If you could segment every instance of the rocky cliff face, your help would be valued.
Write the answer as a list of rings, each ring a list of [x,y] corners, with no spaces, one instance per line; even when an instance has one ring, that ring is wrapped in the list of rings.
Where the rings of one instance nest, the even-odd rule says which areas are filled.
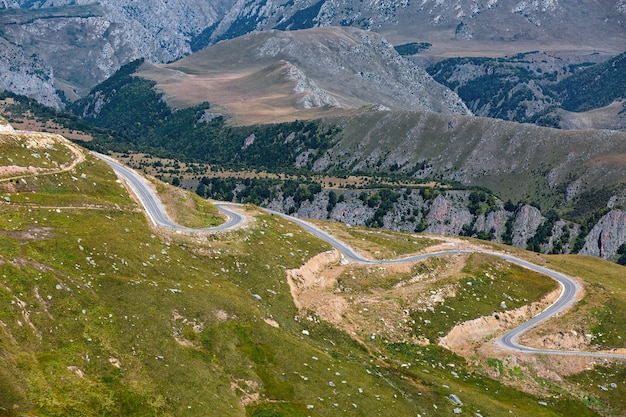
[[[580,253],[610,259],[614,258],[620,245],[626,242],[626,211],[620,209],[612,210],[602,217],[585,238],[585,244]]]
[[[470,236],[501,243],[507,243],[520,248],[527,249],[533,241],[539,242],[538,251],[545,253],[571,253],[574,242],[580,230],[580,225],[561,219],[551,224],[538,208],[525,204],[520,205],[512,211],[506,210],[502,201],[496,199],[488,206],[482,205],[472,213],[470,191],[451,191],[443,192],[433,198],[421,192],[404,189],[398,192],[395,201],[383,215],[378,214],[383,221],[377,225],[387,229],[408,232],[421,232],[434,234]],[[305,218],[336,221],[352,225],[372,225],[380,205],[370,205],[372,196],[377,195],[377,191],[368,191],[364,197],[363,191],[340,191],[342,199],[329,210],[329,191],[323,191],[297,205],[292,197],[280,197],[267,201],[263,204],[272,209]],[[586,244],[581,253],[614,260],[618,247],[626,241],[626,211],[613,210],[600,220],[586,239]],[[537,240],[538,234],[544,234],[545,239]],[[541,231],[550,225],[549,231]]]
[[[4,39],[0,39],[0,90],[5,90],[13,92],[17,94],[34,97],[41,103],[59,109],[62,104],[60,99],[55,89],[53,71],[49,65],[36,56],[27,56],[23,49],[15,45],[8,43]]]
[[[154,62],[167,62],[191,53],[191,41],[207,27],[215,23],[229,6],[229,2],[206,2],[202,1],[166,2],[158,0],[113,0],[96,3],[68,1],[53,2],[5,1],[3,7],[24,7],[20,10],[6,11],[0,15],[3,31],[2,37],[14,45],[22,55],[33,59],[18,63],[21,68],[45,67],[47,72],[54,72],[54,79],[47,81],[47,86],[33,89],[32,95],[42,101],[46,100],[46,88],[63,89],[68,99],[74,99],[87,93],[90,88],[112,75],[121,65],[138,58],[143,57]],[[19,84],[18,76],[9,83]]]

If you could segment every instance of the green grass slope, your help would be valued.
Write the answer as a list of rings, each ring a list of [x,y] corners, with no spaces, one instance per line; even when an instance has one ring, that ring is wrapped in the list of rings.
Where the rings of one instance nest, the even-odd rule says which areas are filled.
[[[404,415],[447,416],[460,407],[470,414],[534,416],[598,415],[575,397],[564,393],[554,399],[526,394],[473,372],[466,361],[440,348],[376,342],[366,346],[308,312],[299,312],[293,303],[284,270],[297,267],[329,247],[279,217],[256,214],[253,224],[233,232],[208,236],[162,235],[149,227],[148,220],[107,165],[87,155],[85,160],[66,172],[40,174],[0,183],[0,415],[79,416],[265,416]],[[447,397],[452,393],[462,398],[464,406],[456,405]],[[409,370],[399,366],[408,360],[414,364]],[[450,373],[449,363],[456,364],[455,373]],[[67,145],[59,141],[55,146],[60,149]]]
[[[313,165],[319,169],[341,169],[373,174],[393,171],[417,177],[431,177],[459,182],[466,185],[486,187],[504,200],[537,202],[544,209],[554,208],[570,214],[575,218],[583,218],[590,213],[606,206],[609,197],[623,192],[626,178],[623,161],[626,154],[626,134],[622,132],[593,130],[587,131],[565,131],[484,118],[451,116],[429,113],[371,111],[336,121],[342,128],[341,140],[322,158]]]

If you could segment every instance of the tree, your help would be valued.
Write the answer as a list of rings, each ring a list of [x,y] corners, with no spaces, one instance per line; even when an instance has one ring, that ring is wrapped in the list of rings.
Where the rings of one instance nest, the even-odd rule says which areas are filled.
[[[328,195],[329,199],[327,207],[327,211],[329,212],[329,217],[330,215],[330,214],[334,208],[337,202],[337,196],[335,192],[331,190]]]
[[[624,243],[618,248],[617,253],[619,255],[620,255],[617,261],[618,264],[626,266],[626,243]]]
[[[205,196],[206,198],[206,187],[203,182],[200,182],[197,187],[195,193],[204,198]]]

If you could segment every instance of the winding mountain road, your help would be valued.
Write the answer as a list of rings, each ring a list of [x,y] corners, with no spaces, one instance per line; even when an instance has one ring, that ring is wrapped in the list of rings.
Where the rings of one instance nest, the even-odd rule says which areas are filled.
[[[548,276],[557,281],[561,286],[562,290],[558,299],[546,309],[530,320],[511,330],[496,340],[496,344],[502,348],[521,353],[581,356],[620,359],[626,359],[626,355],[600,352],[569,351],[531,348],[520,344],[518,340],[522,333],[555,316],[575,304],[577,295],[581,288],[575,280],[561,273],[504,253],[490,251],[461,249],[427,253],[389,260],[374,260],[365,258],[348,245],[332,236],[311,223],[273,210],[263,209],[268,213],[282,217],[297,224],[311,234],[327,242],[339,251],[344,259],[351,262],[370,265],[393,264],[418,261],[434,257],[467,254],[478,252],[485,253],[498,257],[506,261]],[[124,166],[108,156],[92,153],[109,164],[113,169],[128,185],[144,207],[154,225],[182,232],[200,233],[226,231],[238,226],[244,219],[241,215],[226,207],[237,205],[226,203],[215,203],[219,210],[228,217],[228,221],[217,227],[198,229],[188,228],[174,223],[169,216],[159,198],[150,187],[145,179],[133,170]]]
[[[157,226],[180,232],[201,233],[225,231],[236,227],[243,221],[243,217],[238,213],[226,207],[235,205],[227,203],[216,203],[215,205],[221,213],[227,217],[227,221],[220,225],[214,227],[197,229],[185,227],[174,222],[169,216],[160,199],[152,189],[146,179],[133,170],[119,163],[111,157],[94,152],[92,154],[110,165],[116,174],[123,179],[144,207],[148,216],[154,225]]]

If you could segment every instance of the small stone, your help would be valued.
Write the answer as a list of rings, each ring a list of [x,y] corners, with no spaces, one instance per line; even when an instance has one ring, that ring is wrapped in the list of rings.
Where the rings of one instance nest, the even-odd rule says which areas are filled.
[[[458,396],[454,394],[450,394],[448,397],[450,401],[457,405],[463,405],[463,403]]]

